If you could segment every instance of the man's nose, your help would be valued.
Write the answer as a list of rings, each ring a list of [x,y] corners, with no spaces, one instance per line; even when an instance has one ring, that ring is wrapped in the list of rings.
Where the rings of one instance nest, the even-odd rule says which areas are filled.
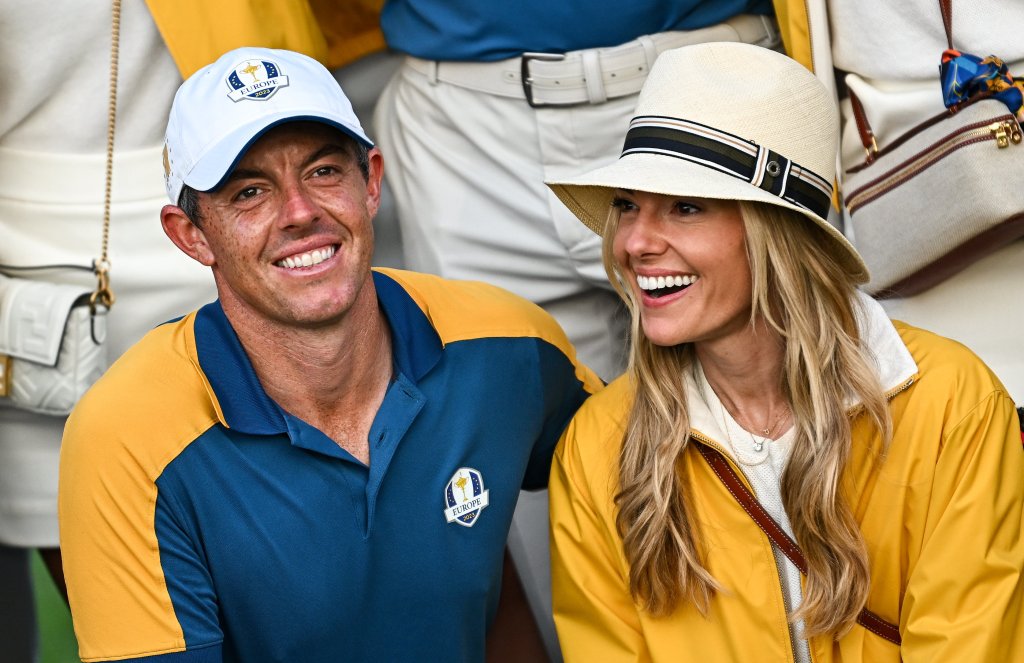
[[[296,226],[308,224],[318,219],[320,214],[320,206],[300,182],[290,184],[284,188],[284,195],[281,219],[282,224],[286,226]]]

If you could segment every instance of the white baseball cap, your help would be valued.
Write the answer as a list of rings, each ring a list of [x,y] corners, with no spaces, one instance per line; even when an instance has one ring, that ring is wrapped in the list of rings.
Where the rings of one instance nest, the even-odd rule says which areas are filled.
[[[227,52],[216,61],[193,74],[178,89],[170,111],[163,153],[166,190],[172,203],[177,205],[183,184],[201,192],[215,189],[232,171],[247,149],[269,129],[282,123],[305,120],[321,122],[338,129],[369,148],[374,146],[363,130],[349,100],[328,70],[314,59],[292,51],[247,47]]]

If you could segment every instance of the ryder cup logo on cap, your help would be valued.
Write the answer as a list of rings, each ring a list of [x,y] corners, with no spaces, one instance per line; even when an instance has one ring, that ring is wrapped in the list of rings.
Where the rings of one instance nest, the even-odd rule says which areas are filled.
[[[272,96],[278,88],[289,85],[288,77],[281,74],[279,68],[274,62],[266,60],[246,60],[236,66],[226,80],[231,89],[228,95],[233,101],[239,101],[247,99],[256,100],[265,100]]]
[[[444,495],[446,508],[444,510],[445,517],[448,523],[456,523],[465,527],[472,527],[476,522],[481,512],[489,503],[489,491],[484,488],[482,476],[478,470],[466,467],[461,467],[455,473],[446,486]]]
[[[270,129],[283,123],[295,121],[314,121],[332,126],[368,148],[374,145],[365,134],[348,99],[330,72],[313,58],[290,51],[261,48],[241,48],[226,53],[213,63],[195,73],[182,84],[174,98],[165,135],[164,164],[166,189],[171,202],[177,205],[182,188],[186,185],[198,191],[211,191],[221,185],[251,145]]]

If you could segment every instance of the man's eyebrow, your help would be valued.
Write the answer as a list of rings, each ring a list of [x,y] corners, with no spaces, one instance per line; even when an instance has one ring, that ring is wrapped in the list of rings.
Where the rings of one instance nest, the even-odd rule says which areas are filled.
[[[256,169],[237,168],[232,171],[224,181],[224,185],[240,180],[260,177],[264,173],[260,170]]]
[[[332,143],[328,143],[307,157],[303,163],[304,167],[328,156],[339,154],[347,156],[351,156],[351,151],[344,145]]]
[[[345,145],[329,143],[323,146],[311,154],[303,160],[302,166],[306,167],[328,156],[339,154],[351,156],[351,151]],[[237,168],[225,179],[224,184],[246,179],[263,177],[265,174],[261,169],[245,168]]]

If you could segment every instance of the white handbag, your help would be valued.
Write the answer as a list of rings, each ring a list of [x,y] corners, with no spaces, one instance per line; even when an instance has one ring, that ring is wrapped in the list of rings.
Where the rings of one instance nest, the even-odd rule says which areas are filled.
[[[93,289],[43,281],[0,276],[0,402],[6,401],[16,407],[43,414],[61,416],[69,413],[81,395],[100,377],[107,367],[106,336],[106,306],[90,304]]]
[[[844,178],[845,201],[853,227],[853,241],[872,274],[867,290],[878,297],[915,295],[952,276],[981,257],[1024,235],[1024,206],[1018,193],[1024,186],[1024,150],[1021,126],[1003,103],[990,99],[981,99],[965,105],[953,114],[947,110],[874,151],[865,161],[848,169]],[[869,145],[871,131],[863,116],[858,123]],[[859,101],[850,89],[855,115]]]
[[[1024,235],[1024,207],[1019,194],[1024,185],[1024,151],[1021,125],[1008,104],[998,99],[1001,84],[1010,86],[995,75],[971,63],[984,63],[968,53],[963,69],[957,69],[961,52],[954,49],[952,0],[938,0],[948,49],[943,54],[943,70],[953,78],[935,79],[947,108],[932,117],[922,116],[914,126],[894,137],[886,125],[905,125],[895,91],[881,88],[851,73],[846,78],[850,106],[865,156],[860,164],[844,163],[844,196],[852,227],[852,239],[873,275],[865,288],[878,298],[915,295],[947,279],[985,255]],[[984,77],[987,88],[978,89],[971,85],[971,76]],[[887,140],[877,140],[879,126]]]

